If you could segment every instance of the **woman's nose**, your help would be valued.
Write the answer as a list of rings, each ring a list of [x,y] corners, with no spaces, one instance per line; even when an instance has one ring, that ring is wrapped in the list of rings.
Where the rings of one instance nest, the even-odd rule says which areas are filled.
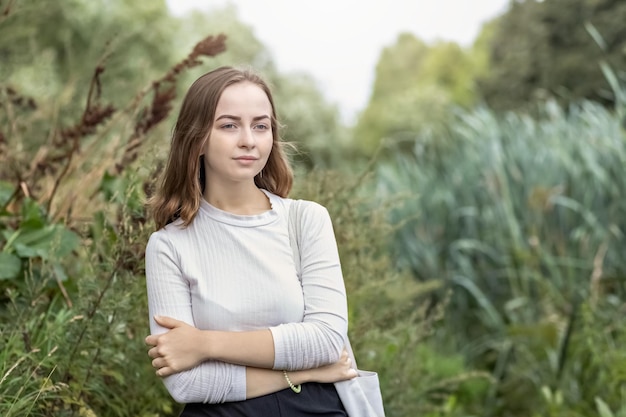
[[[251,129],[242,129],[239,141],[240,146],[242,147],[251,148],[249,147],[254,147],[256,143],[256,140],[254,136],[254,131]]]

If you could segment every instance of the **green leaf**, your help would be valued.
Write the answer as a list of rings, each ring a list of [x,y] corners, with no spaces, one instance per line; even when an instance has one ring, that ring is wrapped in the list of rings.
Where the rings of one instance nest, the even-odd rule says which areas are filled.
[[[591,22],[588,21],[584,23],[585,30],[586,29],[589,34],[601,49],[606,52],[608,48],[606,43],[604,39],[600,33],[596,28]]]
[[[597,397],[595,397],[596,406],[598,410],[600,417],[614,417],[613,413],[608,406],[601,398]]]
[[[15,190],[15,186],[12,184],[8,182],[4,181],[0,181],[0,207],[4,206],[9,200],[13,194]]]
[[[113,200],[113,198],[117,196],[119,199],[119,195],[122,194],[123,186],[122,179],[118,176],[114,176],[105,171],[100,184],[100,190],[103,194],[106,200]]]
[[[41,257],[43,259],[57,259],[67,255],[73,251],[78,245],[80,241],[78,236],[73,232],[60,225],[56,224],[37,229],[25,230],[20,229],[19,234],[13,241],[13,246],[17,255],[23,258]]]
[[[47,219],[45,215],[44,210],[34,201],[30,199],[26,199],[22,207],[22,220],[20,227],[36,228],[43,227],[47,223]]]
[[[0,252],[0,280],[5,279],[11,279],[16,278],[19,273],[21,269],[21,260],[16,256],[12,254],[4,252]]]

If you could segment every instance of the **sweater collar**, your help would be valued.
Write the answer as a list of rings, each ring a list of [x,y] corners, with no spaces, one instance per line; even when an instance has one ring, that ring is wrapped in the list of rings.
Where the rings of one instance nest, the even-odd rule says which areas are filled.
[[[240,215],[231,213],[220,209],[208,203],[205,199],[201,199],[199,213],[206,215],[212,219],[220,222],[235,226],[246,227],[255,227],[269,224],[275,221],[278,217],[275,207],[279,197],[262,188],[261,190],[269,198],[271,209],[258,214],[250,215]]]

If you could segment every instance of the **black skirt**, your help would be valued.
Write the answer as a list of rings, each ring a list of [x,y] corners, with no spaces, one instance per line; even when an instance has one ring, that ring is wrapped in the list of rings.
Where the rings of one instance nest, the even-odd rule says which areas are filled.
[[[309,416],[324,417],[348,417],[333,384],[313,383],[302,384],[302,390],[298,395],[289,388],[275,393],[243,401],[215,404],[194,403],[186,405],[180,417],[294,417],[305,417]]]

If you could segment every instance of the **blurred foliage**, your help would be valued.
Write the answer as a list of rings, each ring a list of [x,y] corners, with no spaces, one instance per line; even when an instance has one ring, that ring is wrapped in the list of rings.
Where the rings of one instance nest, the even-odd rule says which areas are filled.
[[[467,53],[457,43],[440,41],[429,46],[410,33],[400,34],[395,44],[383,49],[376,70],[376,79],[373,87],[372,100],[383,100],[394,96],[416,86],[432,85],[440,87],[447,91],[451,101],[457,104],[466,106],[472,104],[473,100],[471,85],[473,72],[471,60]]]
[[[336,105],[329,104],[312,78],[305,74],[294,73],[286,75],[279,75],[272,80],[274,97],[281,122],[283,126],[281,134],[285,140],[296,145],[297,150],[292,159],[296,165],[301,165],[309,169],[317,168],[324,169],[341,165],[349,155],[348,131],[340,124],[339,111]]]
[[[68,123],[76,112],[84,107],[84,86],[88,85],[94,66],[106,55],[108,63],[108,70],[101,81],[107,85],[107,96],[115,106],[127,102],[135,91],[132,87],[156,77],[167,69],[171,60],[171,49],[163,46],[169,44],[175,27],[174,19],[168,15],[164,0],[145,2],[95,0],[91,1],[77,0],[49,1],[43,0],[2,1],[9,12],[0,23],[0,79],[5,86],[11,86],[25,96],[32,97],[37,101],[55,99],[58,105],[50,109],[57,124]],[[45,135],[37,139],[32,138],[30,145],[38,145],[45,139]]]
[[[395,44],[384,49],[378,61],[373,91],[368,105],[359,118],[353,134],[353,146],[364,154],[371,156],[379,146],[396,146],[400,143],[414,140],[422,129],[441,129],[453,107],[467,107],[475,102],[474,81],[480,63],[474,59],[472,55],[453,42],[439,42],[428,45],[411,34],[405,33],[399,36]]]
[[[536,100],[555,99],[565,106],[583,99],[589,99],[613,107],[615,99],[599,65],[601,61],[618,71],[618,77],[626,81],[626,30],[624,24],[626,20],[626,2],[619,0],[524,0],[511,2],[508,11],[496,20],[494,33],[490,36],[489,72],[479,80],[480,94],[492,108],[499,110],[523,109]]]
[[[395,161],[379,166],[379,191],[382,199],[404,192],[412,198],[394,210],[393,222],[399,224],[394,246],[400,269],[410,268],[419,280],[441,279],[452,292],[444,320],[448,336],[477,368],[490,370],[499,383],[489,397],[483,415],[545,415],[546,409],[537,404],[546,389],[559,393],[561,415],[594,415],[596,395],[612,408],[621,406],[621,380],[614,359],[587,341],[604,337],[621,339],[626,324],[620,312],[626,308],[625,270],[622,260],[625,246],[626,210],[622,196],[626,187],[622,173],[626,158],[626,134],[620,123],[626,107],[609,110],[597,103],[584,102],[565,111],[552,101],[536,109],[537,118],[511,113],[499,118],[496,112],[483,108],[459,114],[445,135],[424,134],[414,142],[413,153],[397,153]],[[589,314],[613,323],[612,331],[575,321],[581,307]]]

